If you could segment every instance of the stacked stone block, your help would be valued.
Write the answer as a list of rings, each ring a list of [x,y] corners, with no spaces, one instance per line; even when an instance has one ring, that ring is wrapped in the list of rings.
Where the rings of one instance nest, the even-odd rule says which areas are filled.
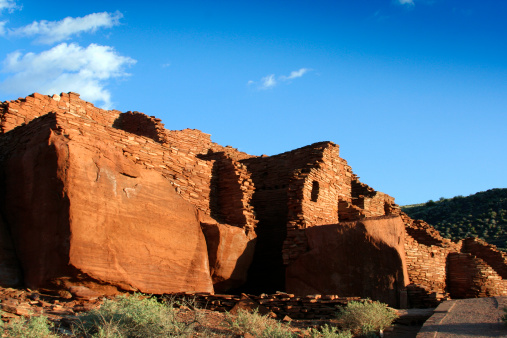
[[[318,295],[296,296],[292,294],[280,292],[275,294],[247,295],[248,297],[275,314],[279,318],[283,318],[288,315],[291,319],[335,319],[339,308],[346,306],[348,302],[361,300],[359,297],[339,297],[336,295]],[[244,295],[214,295],[186,293],[167,296],[163,296],[166,298],[178,300],[183,303],[195,303],[198,307],[223,312],[232,310],[234,306],[244,299]]]
[[[452,298],[469,298],[499,296],[507,296],[507,280],[503,280],[501,276],[491,267],[481,259],[469,253],[455,253],[449,253],[448,260],[448,277],[450,294]]]
[[[160,119],[137,112],[122,113],[114,110],[104,110],[80,99],[78,94],[72,93],[48,96],[35,93],[26,98],[0,103],[0,147],[7,150],[43,131],[49,133],[56,133],[85,144],[89,139],[105,140],[107,147],[136,164],[161,173],[172,185],[181,197],[218,222],[240,227],[258,235],[256,255],[251,274],[272,283],[275,290],[283,289],[284,268],[309,249],[304,229],[387,215],[399,215],[400,211],[393,198],[360,182],[346,161],[339,156],[339,147],[331,142],[321,142],[274,156],[251,156],[229,146],[225,147],[212,142],[209,134],[190,129],[176,131],[166,130]],[[431,306],[449,296],[462,296],[504,295],[506,290],[503,278],[507,278],[507,255],[483,241],[472,239],[457,243],[443,238],[433,227],[422,221],[415,221],[402,214],[406,226],[405,246],[406,260],[410,283],[406,289],[411,306]],[[261,302],[276,304],[292,301],[286,312],[300,313],[298,304],[304,300],[283,296],[274,296]],[[465,279],[466,274],[473,275],[472,279]]]
[[[17,127],[28,123],[35,118],[42,116],[50,112],[65,112],[86,118],[97,122],[103,125],[107,125],[112,126],[115,121],[122,112],[114,110],[107,111],[96,107],[91,103],[81,100],[78,94],[70,92],[71,93],[49,96],[43,95],[35,93],[25,98],[21,98],[17,100],[3,102],[0,106],[0,124],[1,132],[5,133]]]
[[[493,245],[491,245],[484,241],[478,238],[468,238],[463,241],[463,252],[470,253],[477,257],[481,259],[494,269],[502,278],[507,279],[507,254],[499,250]]]

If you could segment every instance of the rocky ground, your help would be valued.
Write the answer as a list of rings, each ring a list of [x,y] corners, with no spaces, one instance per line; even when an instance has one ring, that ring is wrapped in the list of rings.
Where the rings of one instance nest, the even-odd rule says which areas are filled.
[[[66,293],[56,296],[28,289],[0,288],[1,321],[8,322],[24,317],[43,315],[53,322],[59,333],[64,336],[72,336],[72,324],[76,322],[79,314],[100,306],[106,297],[98,297],[83,290],[73,290],[72,294]],[[195,336],[210,337],[238,337],[228,327],[225,322],[226,318],[226,313],[202,309],[193,308],[190,304],[180,306],[177,310],[179,319],[195,328]],[[424,309],[422,310],[400,310],[400,318],[396,324],[386,330],[384,336],[393,338],[402,337],[406,338],[415,337],[424,321],[432,313],[432,309]],[[290,327],[293,332],[304,338],[307,328],[318,327],[325,324],[336,325],[336,320],[293,320],[286,317],[277,319],[282,321]]]

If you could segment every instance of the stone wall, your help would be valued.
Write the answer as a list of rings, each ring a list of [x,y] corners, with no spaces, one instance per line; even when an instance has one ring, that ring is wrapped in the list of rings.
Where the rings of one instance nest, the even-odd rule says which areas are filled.
[[[455,243],[442,237],[433,227],[421,220],[412,220],[407,215],[401,214],[405,222],[406,237],[405,246],[410,283],[407,287],[408,300],[411,307],[423,307],[434,306],[441,301],[450,297],[459,298],[498,296],[506,295],[507,281],[503,280],[506,272],[506,254],[501,252],[493,246],[479,239],[471,238]]]
[[[121,148],[125,156],[137,163],[163,172],[182,196],[203,211],[210,215],[209,199],[212,162],[199,159],[196,154],[206,154],[212,149],[225,152],[232,158],[245,158],[251,156],[240,152],[231,147],[223,147],[211,142],[209,135],[196,130],[187,129],[179,131],[170,131],[165,129],[160,119],[137,112],[122,113],[114,110],[109,111],[98,108],[88,102],[81,100],[78,93],[71,93],[49,96],[35,93],[25,98],[3,102],[0,106],[0,129],[4,134],[16,127],[28,123],[34,119],[50,112],[65,113],[64,123],[74,126],[69,130],[77,130],[86,129],[87,133],[100,137],[101,133],[109,133],[117,137],[117,142],[114,146]],[[253,214],[251,209],[244,212],[249,213],[249,224],[256,224],[251,218]],[[105,127],[114,127],[117,131],[112,130]]]
[[[33,135],[48,137],[53,133],[86,146],[105,140],[102,146],[110,150],[102,156],[120,156],[117,171],[127,177],[134,175],[129,170],[130,164],[160,174],[182,198],[198,210],[201,226],[206,223],[208,229],[220,228],[217,234],[243,232],[251,253],[257,236],[255,253],[246,290],[258,293],[285,290],[285,269],[310,249],[305,231],[316,227],[345,224],[382,217],[399,215],[400,211],[393,198],[360,182],[346,161],[339,156],[339,147],[331,142],[321,142],[273,156],[252,156],[229,146],[221,146],[211,141],[210,135],[197,130],[166,130],[160,119],[137,112],[122,113],[114,110],[104,110],[80,99],[77,93],[48,96],[35,93],[26,98],[0,103],[0,158],[23,142],[29,142]],[[451,295],[474,294],[468,288],[484,290],[476,294],[504,294],[503,279],[507,277],[507,255],[484,242],[476,240],[467,240],[463,243],[454,243],[444,238],[430,225],[401,214],[405,227],[404,245],[409,283],[405,286],[411,306],[429,306]],[[234,252],[235,257],[241,257],[241,250],[228,251],[216,243],[216,252]],[[463,282],[463,274],[468,270],[473,272],[475,280]],[[3,243],[0,257],[8,257],[12,252]],[[0,263],[0,267],[7,272],[10,263]],[[222,261],[217,258],[214,268],[217,272]],[[227,278],[216,272],[216,279]],[[234,268],[234,262],[228,261],[228,267]],[[457,268],[457,262],[464,262],[464,266]]]
[[[451,298],[469,298],[499,296],[507,296],[507,281],[502,279],[494,269],[481,259],[469,253],[450,253],[448,257],[448,279],[450,294]]]
[[[166,143],[166,131],[160,119],[140,113],[136,111],[133,112],[129,111],[128,112],[120,114],[118,118],[114,121],[113,127],[126,131],[135,135],[148,137],[159,143]]]
[[[405,245],[407,268],[410,282],[407,288],[408,303],[410,307],[430,307],[435,306],[441,301],[449,297],[448,293],[447,272],[447,258],[450,252],[459,252],[461,248],[461,243],[452,243],[450,240],[442,238],[433,228],[423,221],[410,219],[406,214],[402,213],[401,216],[405,223]]]
[[[339,157],[339,147],[330,141],[313,145],[312,153],[320,155],[312,163],[308,161],[305,168],[294,171],[289,188],[289,211],[287,225],[287,235],[283,248],[283,254],[284,264],[288,265],[296,259],[302,253],[307,252],[306,237],[303,230],[310,227],[328,224],[336,224],[344,221],[348,222],[367,217],[374,217],[399,214],[399,209],[394,202],[394,198],[374,190],[365,184],[360,183],[345,160]]]
[[[0,129],[3,134],[17,127],[28,123],[35,118],[42,116],[50,112],[65,112],[83,117],[97,122],[103,125],[112,126],[121,113],[121,112],[114,110],[107,111],[96,107],[91,103],[81,100],[78,94],[70,92],[70,93],[62,93],[59,95],[48,96],[35,93],[25,98],[21,98],[17,100],[3,102],[0,106]]]
[[[255,227],[258,221],[256,220],[251,202],[255,188],[250,174],[245,165],[229,157],[223,152],[219,152],[215,153],[209,152],[208,155],[202,155],[197,157],[213,162],[210,198],[210,215],[220,222],[247,229],[250,232],[255,232]]]
[[[481,259],[494,269],[503,279],[507,279],[507,254],[499,250],[494,246],[489,244],[482,240],[477,238],[469,238],[463,241],[463,248],[462,252],[470,253],[477,257]]]
[[[331,319],[336,318],[336,314],[339,308],[346,306],[348,302],[361,300],[359,297],[340,297],[336,295],[317,295],[297,296],[293,294],[280,292],[275,294],[247,295],[224,295],[218,294],[214,295],[204,294],[195,294],[191,293],[162,296],[162,299],[177,300],[184,304],[194,304],[199,307],[215,311],[226,312],[230,311],[239,303],[247,299],[263,307],[274,314],[281,319],[288,315],[292,319]]]
[[[410,283],[407,287],[408,298],[410,307],[422,307],[433,306],[447,297],[446,270],[446,264],[447,256],[452,249],[433,245],[429,246],[419,243],[407,233],[405,244],[407,267]]]

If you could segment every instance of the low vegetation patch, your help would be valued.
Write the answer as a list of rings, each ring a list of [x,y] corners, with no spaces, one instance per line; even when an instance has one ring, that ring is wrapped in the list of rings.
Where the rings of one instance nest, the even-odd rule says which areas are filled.
[[[173,337],[188,336],[191,332],[191,328],[185,324],[177,320],[175,310],[170,306],[160,303],[154,298],[148,298],[141,295],[137,294],[133,296],[119,296],[114,300],[105,300],[101,307],[93,310],[80,316],[78,321],[74,326],[74,332],[78,335],[83,334],[89,337],[112,338],[126,338]]]
[[[342,331],[338,328],[334,326],[330,326],[326,324],[319,328],[320,329],[313,328],[308,331],[307,337],[314,338],[352,338],[353,336],[351,332],[347,330],[346,331]]]
[[[350,330],[353,334],[370,336],[390,326],[398,316],[393,309],[389,308],[386,304],[375,301],[365,300],[367,301],[353,301],[348,303],[347,306],[341,309],[337,316],[340,322],[341,327],[346,330]]]
[[[236,316],[228,313],[226,316],[226,322],[229,328],[235,333],[241,335],[249,334],[255,337],[270,338],[286,338],[296,337],[289,329],[287,326],[269,317],[258,314],[257,311],[250,312],[240,309]]]
[[[47,318],[43,316],[39,316],[37,317],[32,317],[28,319],[20,318],[8,324],[4,324],[0,319],[0,326],[3,333],[2,337],[30,338],[46,338],[59,337],[52,333],[53,324],[49,322]]]
[[[185,337],[201,336],[210,337],[232,337],[237,335],[262,338],[292,338],[298,337],[321,338],[351,338],[355,336],[374,336],[392,323],[397,316],[394,311],[382,303],[369,301],[351,302],[338,313],[338,321],[339,327],[326,324],[318,328],[310,328],[296,333],[295,329],[268,316],[261,315],[256,311],[250,312],[240,309],[236,315],[228,313],[222,314],[212,313],[211,318],[205,314],[205,310],[200,310],[190,303],[180,304],[173,300],[166,303],[160,303],[156,298],[139,294],[118,296],[113,300],[105,300],[101,307],[79,315],[72,328],[72,333],[64,327],[58,329],[67,335],[57,334],[57,328],[44,316],[18,319],[5,324],[0,319],[0,337],[40,338],[69,337],[92,338],[120,338]],[[507,309],[506,314],[502,319],[507,322]],[[179,306],[179,310],[174,307]]]

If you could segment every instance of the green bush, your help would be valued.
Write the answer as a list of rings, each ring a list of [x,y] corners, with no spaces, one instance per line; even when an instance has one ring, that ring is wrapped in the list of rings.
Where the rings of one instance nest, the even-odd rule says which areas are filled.
[[[325,324],[319,329],[317,329],[313,328],[308,331],[308,337],[313,338],[351,338],[353,337],[350,331],[341,331],[336,327]]]
[[[6,337],[27,338],[46,338],[57,337],[57,335],[53,334],[51,330],[53,326],[53,324],[47,320],[47,318],[43,316],[37,317],[32,317],[28,319],[18,319],[8,324],[4,324],[1,320],[2,324],[1,326]]]
[[[348,303],[346,307],[342,308],[338,314],[338,318],[343,329],[352,331],[353,334],[369,335],[384,329],[392,324],[394,320],[398,317],[394,310],[389,308],[387,305],[376,301],[352,301]]]
[[[175,312],[173,308],[159,302],[154,298],[144,298],[138,294],[132,296],[119,296],[114,300],[105,300],[101,307],[90,311],[80,316],[73,328],[76,334],[84,334],[88,336],[100,338],[128,338],[171,337],[187,336],[191,328],[177,320]]]
[[[225,322],[230,329],[239,335],[250,334],[256,337],[269,338],[291,338],[296,336],[283,324],[273,319],[259,314],[255,311],[251,313],[247,311],[240,309],[236,315],[228,314],[226,316]]]

